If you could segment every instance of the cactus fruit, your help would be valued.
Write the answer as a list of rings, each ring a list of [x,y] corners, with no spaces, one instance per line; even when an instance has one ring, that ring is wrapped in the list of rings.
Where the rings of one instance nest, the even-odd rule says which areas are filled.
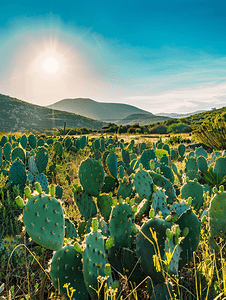
[[[67,296],[67,291],[64,285],[66,284],[70,284],[70,287],[74,289],[73,299],[84,300],[88,300],[89,296],[85,285],[84,280],[82,269],[82,265],[81,256],[71,245],[68,245],[63,248],[57,251],[54,255],[52,259],[51,264],[50,274],[54,287],[59,290],[61,294]]]
[[[26,228],[27,232],[34,241],[42,246],[52,250],[58,250],[62,248],[64,239],[64,232],[65,222],[63,214],[64,214],[63,209],[60,203],[55,198],[48,195],[39,194],[39,195],[31,197],[23,209],[23,221]]]
[[[102,165],[97,161],[91,158],[88,158],[82,162],[79,168],[79,172],[78,177],[79,175],[80,182],[84,189],[89,195],[97,197],[99,194],[103,185],[104,181],[104,170]]]

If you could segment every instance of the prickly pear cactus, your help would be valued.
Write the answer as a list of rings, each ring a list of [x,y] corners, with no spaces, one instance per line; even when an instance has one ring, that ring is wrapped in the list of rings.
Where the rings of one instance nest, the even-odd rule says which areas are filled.
[[[74,198],[77,206],[82,216],[87,220],[91,217],[95,216],[97,213],[96,205],[93,200],[92,197],[85,192],[80,189],[75,189],[74,194]]]
[[[75,226],[69,219],[65,219],[65,236],[66,238],[70,238],[72,239],[77,238],[77,232]]]
[[[14,161],[18,158],[19,159],[25,163],[25,155],[26,157],[24,149],[19,147],[15,147],[12,151],[11,155],[12,161]]]
[[[48,151],[47,149],[43,147],[39,147],[38,150],[38,151],[35,157],[35,163],[37,167],[39,173],[40,173],[44,172],[48,164],[49,154],[48,156]]]
[[[9,177],[9,182],[13,184],[11,185],[19,185],[20,191],[22,194],[25,187],[27,179],[27,174],[23,163],[19,160],[15,160],[12,164],[9,171],[9,174],[8,179]]]
[[[11,160],[11,155],[12,147],[10,143],[8,142],[6,143],[5,144],[3,150],[5,159],[9,161]]]
[[[160,210],[162,213],[163,218],[165,219],[166,216],[170,214],[170,210],[167,207],[167,203],[166,196],[163,190],[158,189],[157,191],[153,193],[152,200],[152,208],[154,209],[155,213],[155,215],[159,213]]]
[[[63,208],[58,200],[48,195],[39,194],[30,198],[27,203],[23,209],[23,221],[27,232],[34,241],[42,246],[52,250],[58,250],[62,248],[64,239],[65,224]]]
[[[70,284],[69,288],[75,289],[73,295],[73,299],[83,300],[88,300],[89,296],[84,282],[82,262],[81,259],[81,255],[75,250],[73,246],[68,245],[63,248],[57,251],[54,255],[52,259],[51,264],[50,274],[52,282],[55,288],[59,290],[61,294],[67,296],[67,291],[64,285],[66,284]]]
[[[110,218],[110,235],[114,236],[115,240],[114,245],[114,249],[116,249],[120,246],[124,244],[132,232],[132,224],[134,220],[134,214],[130,205],[129,205],[125,203],[123,204],[119,204],[115,206],[112,210]]]
[[[97,294],[95,290],[94,289],[98,290],[98,286],[99,286],[97,278],[100,276],[104,277],[105,276],[105,267],[107,263],[106,259],[105,254],[104,240],[102,234],[98,231],[96,231],[89,234],[85,237],[85,242],[86,246],[83,253],[82,252],[83,262],[83,271],[85,284],[88,291],[92,299],[97,299]]]
[[[216,194],[215,194],[211,201],[209,209],[209,220],[210,232],[212,237],[218,236],[220,234],[225,234],[226,232],[226,192],[222,191],[220,191]]]
[[[47,189],[48,185],[48,180],[45,174],[44,173],[40,173],[35,177],[35,181],[40,183],[41,186],[43,190]]]
[[[208,169],[208,164],[206,158],[202,156],[200,156],[197,158],[197,162],[199,170],[203,173],[206,173]]]
[[[130,179],[124,178],[122,182],[121,180],[119,187],[117,195],[118,198],[121,197],[124,199],[126,199],[126,198],[131,196],[133,189],[133,185]]]
[[[31,133],[28,137],[28,142],[31,148],[34,149],[36,148],[36,137],[32,134]]]
[[[199,210],[203,203],[203,187],[197,181],[197,179],[193,180],[195,181],[188,181],[182,186],[181,191],[181,198],[183,199],[187,199],[190,197],[192,197],[192,204],[196,210]]]
[[[101,214],[101,215],[105,220],[107,222],[110,216],[112,207],[112,198],[111,196],[106,194],[102,194],[97,197],[97,205]]]
[[[167,197],[167,204],[172,204],[176,199],[176,193],[174,188],[171,182],[165,177],[155,172],[149,172],[149,173],[153,179],[154,184],[160,187],[165,190],[165,193]]]
[[[147,171],[143,170],[138,170],[140,171],[136,172],[134,179],[134,186],[137,193],[141,196],[149,200],[151,196],[153,193],[153,182],[152,178]]]
[[[24,150],[25,149],[26,149],[28,141],[26,134],[23,134],[20,139],[20,143]]]
[[[79,172],[78,177],[79,175],[80,182],[84,189],[89,195],[97,197],[99,194],[103,185],[104,181],[104,170],[102,165],[97,161],[91,158],[88,158],[82,162],[79,168]]]
[[[57,156],[61,157],[63,153],[63,147],[61,143],[62,142],[57,141],[57,143],[56,141],[53,147],[53,150]]]
[[[117,178],[118,169],[117,156],[113,151],[112,153],[110,153],[107,157],[107,161],[106,159],[108,169],[109,169],[111,175],[115,178]]]
[[[220,157],[216,160],[213,171],[215,176],[218,178],[223,178],[226,174],[226,157]]]
[[[156,267],[156,255],[158,255],[157,250],[157,245],[154,237],[156,236],[158,243],[161,258],[163,259],[165,252],[166,229],[172,227],[173,223],[171,222],[166,222],[165,220],[158,218],[153,218],[144,223],[140,231],[137,236],[136,251],[137,254],[140,258],[140,262],[144,272],[146,276],[150,276],[155,282],[164,282],[163,270],[158,270]]]

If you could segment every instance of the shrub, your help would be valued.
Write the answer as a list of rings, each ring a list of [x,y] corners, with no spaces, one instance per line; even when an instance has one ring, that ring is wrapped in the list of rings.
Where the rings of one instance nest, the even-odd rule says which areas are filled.
[[[159,124],[161,125],[158,125],[153,128],[149,130],[149,133],[158,134],[166,134],[167,132],[167,126],[163,125]]]
[[[192,131],[191,125],[190,127],[188,124],[183,123],[179,123],[177,124],[173,124],[168,127],[168,132],[179,133],[188,133]]]

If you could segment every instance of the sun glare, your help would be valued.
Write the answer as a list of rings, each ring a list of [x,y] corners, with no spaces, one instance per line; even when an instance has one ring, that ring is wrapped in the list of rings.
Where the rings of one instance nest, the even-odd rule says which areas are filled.
[[[59,63],[57,59],[53,57],[50,56],[45,59],[44,60],[42,64],[42,67],[43,71],[49,74],[53,74],[57,72],[59,69]]]

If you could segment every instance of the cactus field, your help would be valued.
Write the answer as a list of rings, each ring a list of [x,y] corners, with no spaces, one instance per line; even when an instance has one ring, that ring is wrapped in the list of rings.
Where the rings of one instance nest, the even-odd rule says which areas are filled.
[[[197,135],[193,149],[186,143],[171,143],[172,137],[159,134],[155,139],[137,135],[133,138],[129,135],[91,134],[75,136],[67,135],[50,135],[26,134],[0,134],[0,299],[63,299],[86,300],[90,299],[117,300],[133,299],[172,300],[221,300],[226,299],[226,153],[221,147],[212,149],[210,140],[206,148],[200,145]],[[186,136],[190,143],[193,138],[191,134]]]

